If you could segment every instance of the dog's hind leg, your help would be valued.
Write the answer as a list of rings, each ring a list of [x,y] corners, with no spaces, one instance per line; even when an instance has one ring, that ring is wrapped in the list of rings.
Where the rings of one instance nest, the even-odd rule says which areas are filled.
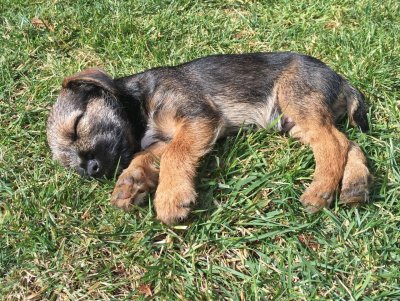
[[[359,146],[355,142],[350,142],[350,148],[347,157],[347,162],[345,166],[340,196],[340,203],[347,204],[355,204],[362,203],[368,201],[369,197],[369,187],[372,177],[368,169],[365,156]]]
[[[332,90],[334,88],[329,88],[331,83],[321,75],[321,78],[312,78],[313,81],[309,82],[304,78],[299,75],[299,69],[295,66],[287,71],[286,76],[282,77],[278,87],[277,99],[279,107],[285,117],[293,122],[294,126],[290,129],[289,133],[293,136],[311,147],[315,158],[316,166],[312,183],[301,196],[300,200],[309,212],[315,212],[324,207],[329,207],[334,197],[337,188],[343,176],[349,148],[349,142],[345,135],[336,128],[334,122],[334,116],[331,108],[329,104],[328,96],[333,95]]]
[[[313,177],[313,181],[299,199],[309,212],[315,212],[325,207],[329,207],[333,199],[335,191],[338,186],[343,175],[347,158],[348,149],[349,142],[343,133],[338,131],[332,123],[324,124],[314,120],[303,119],[299,120],[294,119],[296,124],[291,130],[290,133],[304,143],[308,144],[312,149],[316,163],[316,168]]]

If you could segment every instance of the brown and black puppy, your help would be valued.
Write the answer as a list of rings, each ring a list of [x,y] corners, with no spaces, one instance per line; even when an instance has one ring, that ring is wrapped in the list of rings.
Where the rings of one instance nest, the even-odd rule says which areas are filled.
[[[277,131],[287,132],[312,148],[317,163],[313,181],[299,199],[309,211],[314,212],[331,204],[335,191],[341,182],[341,203],[358,203],[367,201],[370,175],[364,155],[357,144],[348,140],[335,126],[335,122],[347,113],[353,125],[358,125],[363,131],[368,129],[364,99],[361,93],[323,63],[312,57],[289,52],[230,55],[216,55],[198,59],[178,66],[157,68],[127,77],[113,79],[99,69],[89,69],[65,79],[59,96],[50,114],[47,130],[48,141],[55,158],[67,167],[74,168],[81,174],[93,177],[112,176],[117,171],[125,168],[117,181],[112,197],[112,204],[127,210],[134,204],[140,204],[148,193],[156,191],[154,203],[158,218],[169,225],[186,218],[196,198],[194,180],[200,159],[212,148],[217,139],[236,132],[242,125],[254,125],[259,128],[265,128],[273,124]]]

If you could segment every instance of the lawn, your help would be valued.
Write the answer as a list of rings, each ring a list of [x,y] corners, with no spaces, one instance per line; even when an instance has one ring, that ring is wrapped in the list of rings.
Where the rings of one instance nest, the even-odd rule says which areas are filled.
[[[134,1],[102,0],[44,1],[0,0],[0,300],[223,300],[400,300],[400,286],[400,2],[394,0],[232,1]],[[167,227],[156,220],[151,201],[127,214],[110,206],[110,196],[115,180],[88,180],[62,168],[52,160],[46,140],[45,128],[49,109],[56,98],[63,78],[87,67],[99,66],[114,76],[123,76],[157,66],[176,64],[205,55],[278,50],[299,51],[319,58],[343,75],[367,96],[371,131],[363,133],[344,122],[339,127],[365,151],[374,179],[369,203],[354,209],[337,205],[314,215],[308,215],[297,199],[311,181],[315,163],[310,149],[293,139],[266,131],[252,133],[245,130],[234,137],[219,142],[215,150],[204,159],[199,169],[197,188],[199,192],[198,204],[188,222],[175,227]]]

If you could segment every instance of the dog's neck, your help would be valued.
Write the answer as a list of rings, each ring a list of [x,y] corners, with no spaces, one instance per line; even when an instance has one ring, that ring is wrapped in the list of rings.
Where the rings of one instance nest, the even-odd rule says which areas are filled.
[[[148,82],[144,73],[140,73],[131,76],[115,79],[115,83],[118,89],[119,94],[118,97],[122,103],[126,112],[127,117],[132,126],[132,130],[135,137],[140,141],[144,135],[147,125],[149,116],[148,113],[147,101],[152,91],[151,86]]]

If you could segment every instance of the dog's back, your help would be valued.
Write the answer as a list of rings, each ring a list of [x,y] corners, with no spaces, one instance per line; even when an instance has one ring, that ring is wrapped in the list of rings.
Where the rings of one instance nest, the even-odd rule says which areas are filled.
[[[363,95],[342,77],[318,59],[309,56],[291,52],[273,52],[265,53],[214,55],[199,59],[173,67],[157,68],[154,77],[161,77],[165,83],[166,78],[171,77],[170,87],[177,83],[176,89],[181,91],[191,100],[182,109],[187,116],[195,107],[196,98],[202,101],[206,100],[220,112],[225,122],[225,133],[233,132],[243,125],[253,124],[262,128],[268,128],[272,123],[278,131],[288,131],[292,124],[290,116],[284,114],[285,108],[280,105],[278,97],[278,89],[290,91],[291,99],[303,114],[312,114],[312,108],[327,110],[335,122],[347,113],[353,125],[357,125],[364,131],[368,129],[366,114],[366,108]],[[316,92],[321,96],[315,104],[316,99],[310,100],[306,95]]]

